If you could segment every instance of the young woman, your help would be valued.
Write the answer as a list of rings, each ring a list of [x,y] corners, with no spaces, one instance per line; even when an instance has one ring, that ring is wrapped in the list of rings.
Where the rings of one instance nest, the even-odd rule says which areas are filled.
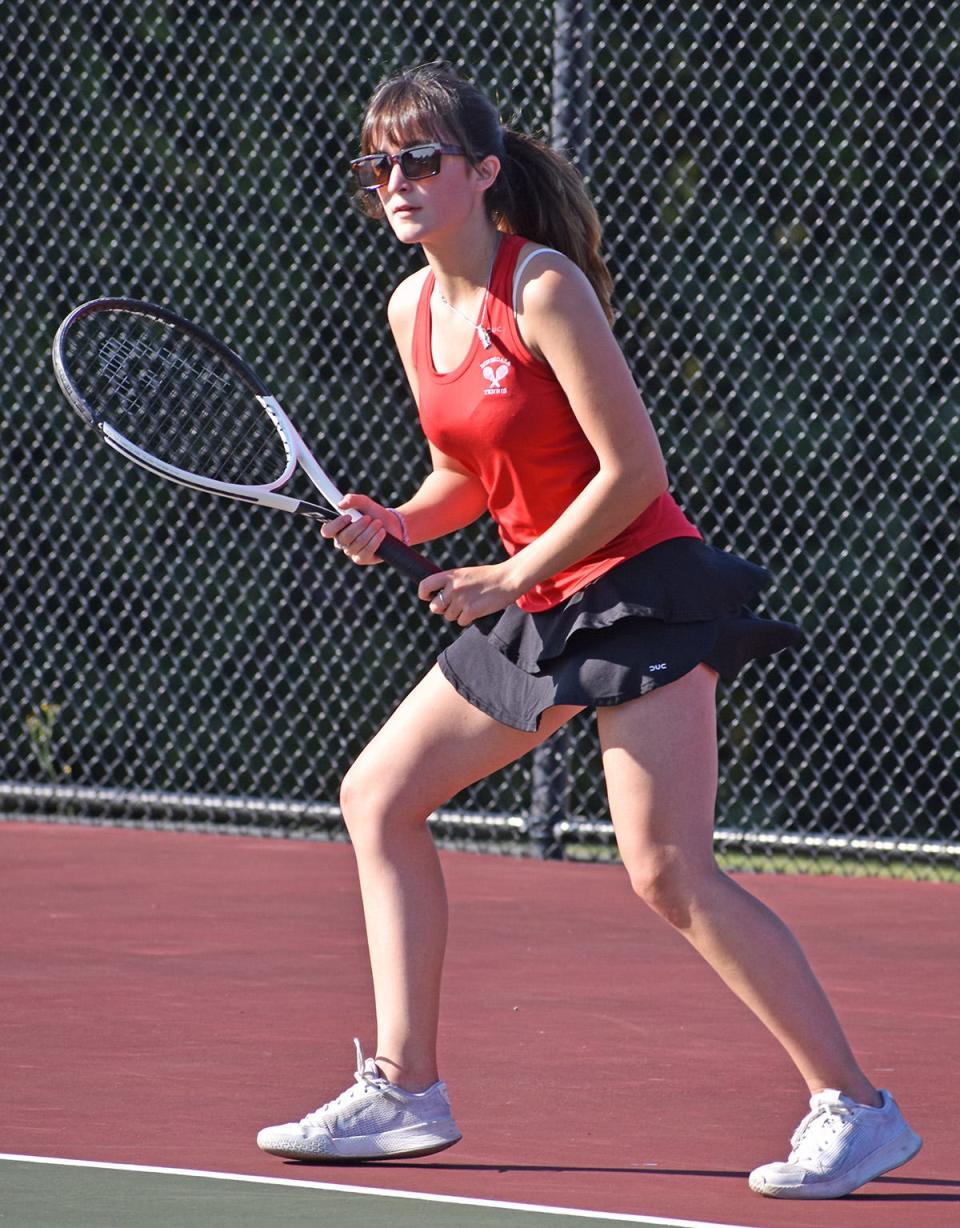
[[[571,164],[538,140],[503,127],[491,102],[447,68],[432,64],[382,84],[369,105],[353,170],[373,215],[384,218],[401,243],[421,245],[427,265],[399,284],[387,312],[428,442],[433,466],[418,490],[396,510],[351,493],[342,506],[362,514],[325,524],[323,532],[357,564],[374,564],[386,532],[417,544],[454,532],[489,511],[506,550],[502,561],[442,571],[419,585],[431,613],[465,629],[359,756],[343,783],[342,810],[356,852],[375,992],[378,1035],[375,1060],[359,1050],[354,1086],[302,1120],[260,1131],[259,1147],[280,1156],[320,1161],[427,1155],[460,1139],[435,1057],[447,917],[444,882],[425,819],[458,791],[526,754],[582,709],[595,707],[609,804],[622,859],[637,895],[682,934],[783,1045],[813,1096],[787,1162],[768,1164],[751,1173],[750,1188],[767,1195],[800,1198],[838,1197],[910,1158],[921,1146],[888,1093],[876,1089],[860,1069],[822,990],[790,932],[768,909],[717,868],[711,849],[717,773],[715,686],[748,662],[799,642],[797,628],[753,615],[748,607],[768,578],[761,568],[707,546],[668,492],[664,463],[653,427],[610,328],[610,278],[600,257],[597,217]]]

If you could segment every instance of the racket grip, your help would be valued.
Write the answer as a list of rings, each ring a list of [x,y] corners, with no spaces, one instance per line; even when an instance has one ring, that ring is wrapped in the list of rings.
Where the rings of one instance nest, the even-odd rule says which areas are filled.
[[[377,555],[385,562],[418,583],[428,576],[436,574],[443,570],[417,551],[388,533],[377,549]]]

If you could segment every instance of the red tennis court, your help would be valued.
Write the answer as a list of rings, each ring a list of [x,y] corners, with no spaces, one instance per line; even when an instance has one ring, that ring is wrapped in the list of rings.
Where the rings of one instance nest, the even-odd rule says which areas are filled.
[[[783,1156],[806,1101],[787,1058],[676,935],[636,903],[617,868],[444,853],[452,916],[442,1055],[464,1141],[436,1158],[368,1166],[297,1167],[260,1154],[253,1141],[260,1125],[300,1116],[350,1083],[353,1035],[372,1047],[372,1003],[351,849],[339,844],[54,825],[0,824],[2,849],[4,1111],[0,1123],[0,1152],[277,1177],[605,1212],[774,1228],[861,1224],[876,1228],[956,1224],[960,1207],[960,1170],[954,1144],[959,995],[955,950],[958,887],[874,879],[753,876],[746,883],[796,930],[831,995],[869,1074],[893,1089],[926,1146],[912,1164],[839,1203],[798,1204],[759,1199],[745,1187],[750,1166]]]

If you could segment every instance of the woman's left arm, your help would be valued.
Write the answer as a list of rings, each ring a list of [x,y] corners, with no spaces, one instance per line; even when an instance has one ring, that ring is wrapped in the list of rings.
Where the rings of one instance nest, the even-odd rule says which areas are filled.
[[[502,608],[538,583],[598,549],[622,531],[667,488],[666,469],[657,437],[639,392],[595,294],[586,277],[572,262],[557,254],[540,255],[520,291],[517,318],[523,340],[532,353],[548,362],[569,400],[571,408],[598,458],[598,471],[553,524],[535,540],[508,559],[490,567],[456,569],[445,573],[451,598],[443,614],[464,625],[493,608]]]
[[[666,468],[654,427],[622,353],[593,290],[583,273],[562,255],[539,255],[527,284],[519,289],[518,324],[528,349],[549,364],[566,395],[579,424],[597,456],[599,470],[548,530],[509,560],[513,582],[526,590],[594,551],[616,536],[668,488]]]

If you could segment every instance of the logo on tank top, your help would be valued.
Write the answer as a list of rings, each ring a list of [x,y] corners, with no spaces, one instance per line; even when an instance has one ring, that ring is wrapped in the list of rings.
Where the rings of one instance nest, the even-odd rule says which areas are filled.
[[[489,387],[483,389],[484,395],[507,395],[511,389],[503,386],[503,382],[509,374],[511,365],[509,360],[499,356],[493,358],[489,358],[480,363],[480,367],[483,378],[489,383]]]

